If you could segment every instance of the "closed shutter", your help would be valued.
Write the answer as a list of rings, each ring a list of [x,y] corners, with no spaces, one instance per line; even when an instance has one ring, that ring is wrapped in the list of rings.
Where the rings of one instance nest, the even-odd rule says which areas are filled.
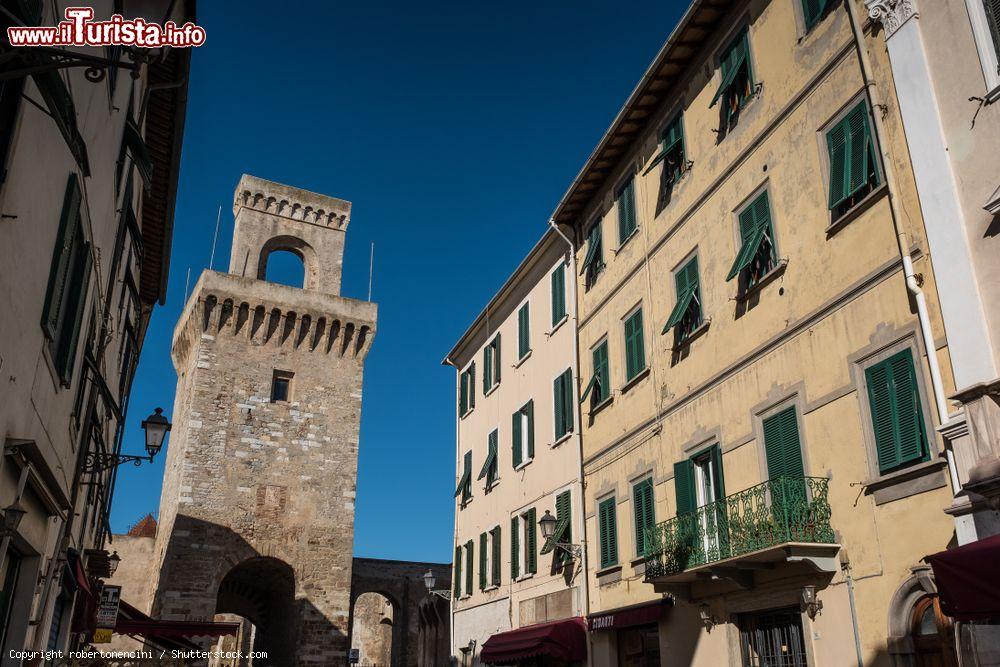
[[[523,418],[521,410],[512,414],[512,466],[516,469],[522,462],[522,420]]]
[[[527,426],[527,459],[533,459],[534,455],[534,429],[533,404],[533,400],[530,400],[523,409],[526,418]]]
[[[620,190],[618,194],[618,213],[619,235],[619,244],[624,243],[634,231],[636,227],[634,185],[634,179],[630,178],[627,182]]]
[[[467,595],[471,595],[473,588],[473,574],[474,570],[473,566],[474,560],[474,542],[470,539],[466,544],[465,548],[466,552],[466,570],[465,589]]]
[[[492,342],[485,346],[483,352],[483,361],[484,365],[483,380],[483,393],[486,394],[492,386],[493,382],[493,366],[492,357],[493,353]]]
[[[1000,61],[1000,0],[983,0],[984,8],[993,41],[994,47],[998,61]]]
[[[645,369],[642,311],[640,308],[632,315],[626,319],[624,326],[624,332],[626,352],[626,376],[629,381]]]
[[[610,389],[611,391],[607,342],[605,341],[594,350],[593,357],[594,372],[598,383],[598,401],[602,401],[610,395]]]
[[[879,470],[883,474],[900,467],[926,459],[928,451],[924,421],[921,412],[921,405],[912,356],[909,350],[905,350],[866,369],[866,375]]]
[[[552,325],[553,327],[561,321],[566,314],[565,291],[565,268],[562,263],[551,273],[551,307]]]
[[[71,262],[71,269],[69,277],[69,287],[65,292],[66,300],[64,317],[59,330],[55,361],[63,386],[69,387],[73,372],[89,285],[89,279],[92,266],[91,246],[90,242],[82,242],[82,229],[78,234],[78,239],[71,251],[74,256]]]
[[[537,573],[537,554],[536,531],[537,520],[536,519],[536,509],[530,508],[525,516],[525,530],[527,557],[526,569],[530,573]]]
[[[684,460],[674,464],[674,474],[677,516],[694,511],[697,506],[696,492],[695,488],[693,464],[691,460]]]
[[[469,405],[468,401],[469,391],[469,377],[468,370],[460,374],[460,390],[459,407],[460,415],[464,415],[467,413]]]
[[[76,235],[82,231],[78,221],[81,201],[81,193],[76,173],[69,176],[65,192],[58,233],[54,250],[45,302],[43,310],[42,326],[49,340],[56,340],[64,310],[65,292],[68,282],[73,245],[76,240]]]
[[[615,498],[610,498],[600,502],[598,516],[600,543],[600,559],[602,568],[608,567],[618,563],[618,552],[615,507]]]
[[[498,332],[494,340],[493,360],[494,384],[498,384],[501,380],[501,337]]]
[[[529,312],[529,304],[525,303],[520,309],[518,313],[518,354],[519,358],[523,358],[530,350]]]
[[[554,394],[555,435],[558,440],[573,429],[573,411],[571,385],[572,381],[572,371],[568,369],[554,380]]]
[[[555,438],[559,439],[566,433],[564,415],[564,406],[562,374],[554,380],[553,389],[554,420],[555,434]]]
[[[780,477],[800,478],[804,476],[804,472],[797,420],[796,409],[792,406],[764,420],[763,425],[765,452],[769,479],[776,479]]]
[[[646,529],[655,525],[654,495],[653,483],[651,477],[633,485],[633,503],[634,513],[636,553],[641,556],[646,552]]]
[[[872,155],[869,149],[869,136],[867,112],[865,105],[861,104],[849,113],[846,120],[849,126],[850,134],[849,159],[849,186],[851,195],[856,193],[868,183]]]
[[[480,551],[479,560],[479,587],[481,591],[487,587],[488,549],[488,537],[486,533],[481,533],[479,539],[479,547]]]
[[[520,576],[520,557],[519,550],[520,546],[519,523],[519,519],[516,515],[511,518],[511,536],[510,540],[511,546],[511,579],[514,580]]]
[[[502,551],[501,546],[501,527],[497,526],[491,531],[492,535],[492,573],[491,584],[497,586],[501,584],[501,555]]]
[[[454,578],[454,596],[456,599],[461,597],[462,591],[461,583],[462,581],[462,549],[460,545],[455,548],[454,570],[453,574]]]
[[[873,182],[877,184],[879,180],[877,163],[874,152],[874,140],[871,133],[866,103],[862,102],[855,107],[827,133],[827,142],[830,164],[830,193],[829,208],[832,210]]]
[[[803,0],[803,7],[805,23],[807,30],[814,26],[822,16],[826,8],[827,0]]]
[[[469,369],[469,379],[468,388],[469,408],[471,409],[475,407],[476,397],[476,393],[475,389],[476,383],[476,371],[475,362],[472,362]]]

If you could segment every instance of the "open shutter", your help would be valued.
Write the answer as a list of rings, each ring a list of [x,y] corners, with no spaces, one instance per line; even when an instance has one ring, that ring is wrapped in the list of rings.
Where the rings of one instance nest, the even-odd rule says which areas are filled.
[[[647,478],[633,486],[633,496],[636,548],[637,555],[644,555],[646,548],[645,531],[655,524],[654,497],[652,478]]]
[[[846,121],[850,134],[848,157],[849,180],[848,185],[849,195],[853,195],[867,184],[870,171],[870,159],[867,111],[864,104],[860,104],[847,115]]]
[[[522,358],[530,351],[529,324],[529,304],[525,303],[519,310],[518,315],[518,358]]]
[[[848,140],[847,126],[842,120],[828,132],[826,137],[829,157],[830,179],[829,209],[834,209],[848,197],[847,176]]]
[[[561,321],[566,314],[565,293],[565,269],[562,263],[551,273],[551,311],[552,319],[551,323],[553,327]]]
[[[527,424],[527,458],[531,460],[534,456],[534,428],[533,405],[533,399],[526,404],[523,410],[524,410]]]
[[[501,555],[502,551],[501,546],[501,526],[496,526],[492,531],[492,571],[491,584],[498,586],[501,582]]]
[[[555,505],[557,517],[561,523],[566,522],[566,526],[561,536],[557,536],[557,541],[565,543],[572,543],[572,524],[571,501],[570,491],[564,491],[557,496]],[[556,557],[559,562],[565,561],[568,557],[565,551],[560,550]]]
[[[720,60],[720,66],[721,82],[710,104],[711,109],[718,101],[729,89],[735,81],[741,68],[748,56],[748,36],[745,28],[730,44]]]
[[[526,565],[528,573],[537,573],[537,567],[536,518],[536,510],[532,508],[526,513],[525,520],[525,533],[527,544],[527,561]]]
[[[520,410],[512,414],[512,436],[511,440],[512,444],[512,467],[517,468],[522,462],[522,453],[523,449],[522,436],[522,414]]]
[[[495,337],[494,342],[493,361],[494,379],[493,381],[495,385],[501,381],[501,337],[499,333]]]
[[[483,357],[484,369],[482,382],[484,395],[488,392],[491,387],[493,382],[492,377],[492,372],[493,368],[492,357],[493,350],[492,343],[485,345],[483,352]]]
[[[615,499],[612,497],[600,502],[598,516],[600,540],[600,560],[602,569],[618,563],[616,516],[615,511]]]
[[[618,193],[618,214],[619,236],[619,243],[623,243],[632,233],[636,229],[635,209],[634,186],[634,179],[630,178]]]
[[[1000,61],[1000,0],[982,0],[985,12],[993,41],[994,47],[998,61]]]
[[[68,178],[60,220],[58,235],[54,249],[42,320],[42,326],[47,336],[52,340],[56,339],[63,310],[64,293],[67,284],[70,262],[72,258],[71,250],[80,227],[78,223],[81,198],[81,192],[76,174],[72,173]]]
[[[482,590],[487,587],[488,547],[488,537],[486,533],[481,533],[479,539],[479,548],[480,552],[479,559],[479,589]]]
[[[460,388],[459,407],[460,415],[464,415],[468,412],[469,404],[468,400],[469,394],[469,375],[467,371],[460,374]]]
[[[908,350],[891,357],[887,362],[892,375],[893,392],[895,397],[899,459],[901,465],[922,460],[926,451],[923,419],[921,415],[920,402],[912,357]]]
[[[454,596],[456,599],[461,597],[462,593],[462,589],[461,585],[462,579],[462,550],[461,546],[456,546],[455,550],[454,567],[453,565],[454,589]]]
[[[694,477],[693,463],[689,460],[684,460],[674,464],[674,473],[675,489],[677,512],[678,516],[695,510],[697,504]]]
[[[898,467],[901,463],[896,443],[896,433],[894,409],[892,397],[890,371],[889,366],[883,362],[866,369],[866,377],[872,421],[876,447],[876,452],[880,472],[884,473]]]
[[[56,363],[64,386],[69,386],[72,376],[89,286],[89,278],[92,265],[91,246],[89,242],[75,244],[72,251],[77,255],[72,264],[73,269],[70,278],[65,317],[69,318],[68,328],[63,327],[61,331]]]
[[[145,190],[149,190],[152,182],[153,164],[144,139],[136,123],[131,118],[127,116],[124,131],[123,140],[140,175]]]
[[[511,579],[514,580],[520,576],[520,557],[519,550],[520,546],[519,523],[518,515],[511,518],[511,536],[510,540],[511,548]]]
[[[564,410],[563,387],[562,374],[554,380],[553,389],[555,436],[557,439],[563,436],[567,432],[565,427]]]
[[[473,574],[474,570],[473,566],[474,560],[474,544],[473,540],[469,540],[466,544],[465,548],[466,554],[466,570],[465,589],[467,594],[471,594],[473,590]]]

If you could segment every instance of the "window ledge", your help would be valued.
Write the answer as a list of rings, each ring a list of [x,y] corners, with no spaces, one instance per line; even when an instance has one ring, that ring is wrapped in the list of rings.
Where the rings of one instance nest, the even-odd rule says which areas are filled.
[[[557,322],[553,325],[551,329],[547,332],[547,336],[550,337],[555,334],[556,331],[561,328],[564,323],[568,321],[569,318],[567,313]]]
[[[614,398],[613,393],[609,393],[609,396],[604,399],[599,403],[591,407],[590,412],[589,410],[588,415],[591,419],[598,413],[613,402]]]
[[[474,407],[475,406],[471,407],[462,414],[461,414],[459,418],[464,419],[474,412]]]
[[[600,577],[622,571],[622,565],[618,563],[617,563],[603,567],[595,572],[596,577]]]
[[[1000,97],[1000,84],[999,84],[992,87],[984,96],[985,104],[991,104],[997,101]]]
[[[484,492],[487,493],[491,492],[498,485],[500,481],[499,475],[492,483],[484,486]]]
[[[523,461],[512,469],[516,471],[521,471],[533,462],[533,458],[528,458]]]
[[[640,371],[621,388],[621,393],[624,394],[646,377],[650,372],[650,367],[647,365],[644,369]]]
[[[529,349],[527,353],[526,353],[521,357],[513,364],[513,368],[517,368],[521,366],[525,361],[531,357],[532,351]]]
[[[637,236],[641,226],[637,225],[629,234],[626,238],[621,241],[618,247],[614,250],[614,254],[617,256],[632,239]]]
[[[483,593],[486,593],[494,591],[499,589],[500,588],[499,584],[493,584],[485,588],[481,589]]]
[[[945,475],[939,474],[947,465],[947,461],[941,457],[910,466],[906,468],[862,482],[866,495],[874,495],[876,506],[946,485],[948,481]]]
[[[691,342],[705,333],[708,329],[712,320],[710,318],[704,318],[701,324],[689,333],[684,339],[680,341],[671,348],[674,351],[678,351],[690,345]]]
[[[564,442],[570,439],[573,435],[573,431],[571,430],[565,434],[554,441],[550,446],[550,448],[556,448]]]
[[[747,300],[784,273],[789,261],[787,258],[781,258],[778,263],[753,286],[736,296],[733,300],[738,302]]]
[[[483,393],[484,397],[488,397],[489,396],[496,391],[500,384],[500,383],[501,382],[497,381],[486,391]]]
[[[827,238],[830,238],[857,218],[877,201],[888,193],[888,186],[883,182],[881,185],[871,192],[843,215],[827,227],[826,232]]]
[[[620,582],[622,578],[622,565],[612,565],[599,570],[594,574],[597,580],[598,586],[602,586],[614,584]]]
[[[530,573],[530,572],[521,575],[515,578],[513,582],[519,583],[531,579],[535,576],[535,573]]]

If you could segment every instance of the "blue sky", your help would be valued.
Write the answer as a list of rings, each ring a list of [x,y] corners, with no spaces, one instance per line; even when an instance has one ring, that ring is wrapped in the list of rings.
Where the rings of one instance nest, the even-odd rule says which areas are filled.
[[[170,335],[182,306],[188,268],[192,286],[208,263],[218,207],[224,209],[214,268],[227,269],[232,229],[231,197],[242,172],[353,201],[344,270],[344,296],[366,299],[370,245],[375,243],[373,300],[379,303],[379,328],[366,368],[360,450],[355,550],[358,556],[450,562],[452,554],[454,454],[454,371],[439,362],[543,232],[547,218],[686,7],[685,0],[633,3],[544,1],[503,3],[297,2],[278,12],[273,2],[199,3],[198,23],[207,29],[207,43],[194,52],[167,302],[155,311],[146,339],[130,405],[125,451],[142,450],[141,419],[159,405],[171,412],[176,377],[169,357]],[[117,533],[158,507],[164,456],[150,466],[121,468],[111,526]]]

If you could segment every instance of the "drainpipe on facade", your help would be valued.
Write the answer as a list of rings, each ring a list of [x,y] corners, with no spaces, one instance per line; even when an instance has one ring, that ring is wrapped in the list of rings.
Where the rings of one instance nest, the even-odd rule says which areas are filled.
[[[579,478],[578,482],[579,494],[579,510],[581,514],[581,554],[583,609],[584,621],[589,613],[589,579],[584,488],[582,429],[582,409],[575,391],[574,399],[577,429],[577,445]],[[578,328],[577,283],[576,255],[574,243],[558,226],[553,219],[549,219],[549,225],[569,246],[569,262],[571,270],[571,280],[567,282],[571,285],[570,301],[571,307],[571,320],[573,328],[573,354],[577,376],[579,376],[580,362]],[[586,632],[587,644],[587,666],[593,665],[591,634],[588,628]],[[574,387],[579,387],[579,377],[574,380]]]
[[[886,135],[882,114],[876,111],[887,108],[881,102],[874,80],[871,75],[872,68],[865,48],[854,5],[852,0],[844,0],[854,40],[868,104],[872,112],[876,142],[884,168],[892,221],[902,262],[908,291],[913,295],[917,308],[919,325],[929,368],[935,405],[940,425],[947,423],[950,417],[944,394],[943,385],[925,297],[913,270],[913,264],[906,245],[906,233],[899,228],[898,193],[894,170],[888,167],[892,164],[882,139]],[[945,441],[945,452],[953,496],[961,490],[951,444]]]

